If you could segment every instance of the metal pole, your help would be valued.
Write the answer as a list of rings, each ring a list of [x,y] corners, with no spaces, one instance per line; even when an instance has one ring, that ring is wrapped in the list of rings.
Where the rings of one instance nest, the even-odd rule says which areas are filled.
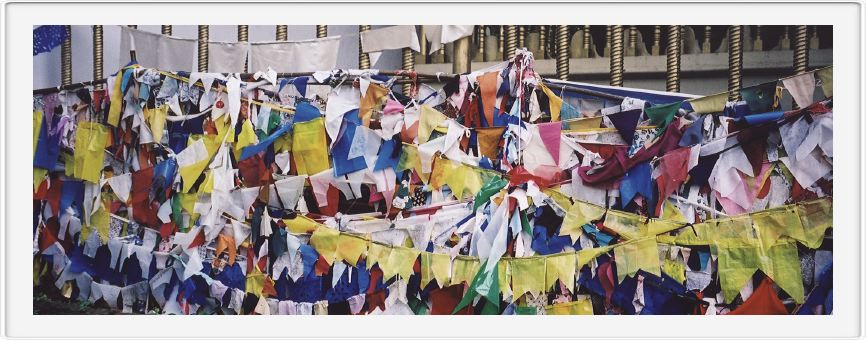
[[[471,73],[470,53],[471,37],[464,37],[455,41],[453,47],[453,55],[452,72],[456,74]]]
[[[629,35],[628,46],[626,52],[626,56],[636,56],[637,52],[637,26],[631,25],[629,29]]]
[[[161,28],[161,33],[164,35],[168,35],[168,36],[172,35],[172,25],[162,25]]]
[[[326,25],[316,25],[316,37],[320,39],[320,38],[324,38],[328,36],[328,26]]]
[[[810,25],[809,28],[810,33],[809,36],[809,43],[810,49],[819,49],[820,47],[820,41],[817,32],[817,26],[815,25]]]
[[[237,37],[238,42],[248,42],[249,40],[248,29],[248,25],[238,25],[237,27],[238,39]],[[248,72],[248,61],[245,60],[244,68],[244,72]]]
[[[556,34],[556,48],[557,52],[556,57],[556,66],[558,79],[567,80],[569,73],[569,58],[568,37],[569,29],[567,25],[559,25]]]
[[[359,36],[359,69],[369,69],[371,66],[369,55],[363,52],[363,48],[361,44],[360,33]],[[371,26],[369,25],[359,25],[359,32],[365,32],[370,30]]]
[[[655,56],[660,55],[660,46],[661,30],[661,26],[659,25],[655,25],[654,28],[653,40],[653,44],[651,48],[651,54]]]
[[[761,36],[761,28],[760,24],[755,26],[756,33],[756,37],[753,43],[753,50],[756,51],[762,51],[763,49],[763,42]]]
[[[103,25],[93,25],[92,29],[93,33],[93,80],[102,79],[103,77]],[[98,85],[94,88],[102,88],[102,85]]]
[[[795,26],[795,35],[793,57],[793,70],[795,74],[801,74],[806,73],[809,61],[809,49],[808,26],[804,25]],[[798,108],[795,101],[792,107]]]
[[[476,25],[477,40],[476,38],[477,46],[476,54],[473,58],[473,61],[482,62],[484,61],[484,56],[485,34],[485,25]]]
[[[606,57],[610,57],[611,41],[611,26],[607,24],[606,28],[605,39],[604,56]]]
[[[208,59],[209,55],[208,51],[209,31],[209,25],[198,25],[198,72],[207,72],[208,68]]]
[[[742,86],[742,57],[743,51],[742,30],[742,26],[738,25],[733,25],[729,27],[728,35],[729,49],[728,47],[729,59],[729,72],[728,89],[729,101],[738,101],[740,98],[740,90]]]
[[[590,48],[591,50],[591,38],[590,25],[585,25],[584,27],[583,38],[583,53],[582,57],[587,58],[591,57]]]
[[[704,36],[704,40],[702,46],[702,53],[711,53],[711,26],[707,25],[708,26],[705,26]]]
[[[415,67],[415,62],[414,51],[410,48],[402,48],[402,70],[407,71],[414,71]],[[410,94],[412,84],[407,84],[402,85],[403,94],[409,96]]]
[[[668,29],[667,63],[666,80],[666,91],[671,92],[680,92],[680,71],[681,51],[680,47],[681,39],[681,26],[675,25],[671,25]]]
[[[536,59],[547,59],[547,52],[546,54],[547,47],[547,34],[548,34],[546,25],[540,25],[539,28],[539,44],[540,48],[539,52],[540,52]]]
[[[517,26],[518,32],[518,36],[517,43],[519,48],[523,48],[527,47],[526,44],[526,26],[524,25],[519,25]]]
[[[511,25],[506,26],[506,38],[504,50],[504,59],[509,60],[514,57],[516,49],[518,45],[517,36],[517,29],[515,25]]]
[[[61,76],[62,74],[61,81],[62,85],[68,85],[72,83],[72,62],[71,49],[72,45],[71,33],[72,35],[71,25],[66,25],[65,27],[67,34],[66,39],[62,42],[61,49]]]
[[[288,29],[287,25],[277,25],[276,28],[276,32],[275,37],[277,41],[287,41],[288,35]]]
[[[623,86],[624,61],[623,50],[623,25],[612,25],[611,30],[610,77],[610,86]]]

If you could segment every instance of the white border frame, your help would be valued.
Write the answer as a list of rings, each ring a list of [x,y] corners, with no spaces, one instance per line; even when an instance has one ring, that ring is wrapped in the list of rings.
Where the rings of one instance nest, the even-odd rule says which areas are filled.
[[[689,337],[858,337],[862,331],[863,232],[862,195],[863,137],[862,60],[863,5],[855,2],[793,3],[743,3],[623,2],[612,4],[588,3],[453,3],[441,4],[354,3],[251,3],[153,3],[5,3],[0,12],[4,17],[1,73],[4,79],[0,101],[3,105],[2,122],[3,153],[0,157],[4,206],[0,207],[4,235],[2,282],[2,335],[10,337],[130,338],[175,337],[203,338],[270,337],[369,337],[373,338],[440,337],[660,337],[666,338]],[[835,163],[836,194],[834,228],[834,316],[545,316],[541,317],[523,316],[409,316],[252,316],[32,316],[31,210],[32,174],[31,126],[32,70],[31,26],[42,24],[324,24],[500,24],[504,22],[511,24],[721,24],[805,24],[834,25],[835,102],[833,107],[843,115],[836,118],[834,147],[841,156]]]

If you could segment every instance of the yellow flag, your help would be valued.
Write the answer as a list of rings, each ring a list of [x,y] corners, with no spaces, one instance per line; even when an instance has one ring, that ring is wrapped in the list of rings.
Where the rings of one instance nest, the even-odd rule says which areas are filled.
[[[360,100],[359,117],[362,121],[363,125],[369,127],[369,122],[372,117],[373,109],[383,103],[387,99],[388,89],[376,83],[370,83],[365,94],[364,94]]]
[[[476,274],[480,263],[478,258],[463,256],[457,256],[452,263],[452,267],[451,284],[458,284],[462,282],[470,283]]]
[[[372,268],[376,264],[378,263],[380,268],[384,271],[384,268],[388,266],[387,262],[389,258],[392,248],[378,243],[370,243],[368,250],[368,254],[366,264],[368,269]]]
[[[557,281],[557,279],[568,287],[572,287],[575,281],[576,261],[576,254],[571,252],[546,256],[545,257],[546,274],[545,285],[545,290],[551,289]]]
[[[310,233],[316,230],[321,226],[325,227],[324,226],[309,218],[305,216],[298,215],[293,219],[283,219],[283,221],[286,226],[288,231],[292,233],[301,234]]]
[[[152,133],[153,139],[155,143],[160,143],[161,140],[164,134],[167,115],[168,105],[163,105],[153,109],[145,109],[145,111],[149,111],[147,120]]]
[[[387,280],[396,275],[400,275],[400,277],[406,280],[413,274],[413,268],[417,258],[421,252],[413,248],[401,247],[394,247],[389,255],[387,266],[388,268],[387,274],[385,268],[383,268],[383,280]]]
[[[528,292],[532,292],[536,296],[546,291],[545,286],[545,257],[534,257],[514,258],[510,259],[510,266],[512,273],[512,289],[516,299]]]
[[[767,252],[766,260],[760,262],[760,269],[770,277],[783,290],[794,299],[795,303],[802,304],[805,298],[803,279],[797,247],[794,242],[784,242],[771,247]]]
[[[241,152],[244,147],[258,143],[257,142],[257,137],[250,119],[246,119],[242,124],[241,132],[237,135],[237,141],[234,146],[235,155],[241,155]]]
[[[34,188],[34,192],[36,192],[41,184],[45,179],[46,176],[48,172],[48,170],[35,167],[33,168],[34,174],[33,180]]]
[[[665,259],[663,267],[663,271],[672,278],[678,281],[678,282],[683,283],[686,281],[685,272],[685,268],[683,264],[679,262],[673,261],[669,259]]]
[[[449,285],[450,277],[450,257],[448,254],[444,254],[425,252],[421,252],[421,287],[426,287],[431,281],[435,279],[440,288]]]
[[[571,237],[572,241],[577,241],[582,232],[582,226],[591,221],[599,219],[604,215],[605,211],[603,207],[580,201],[575,201],[568,210],[566,215],[563,220],[560,231],[560,235],[567,235]]]
[[[608,211],[605,219],[604,226],[609,229],[614,231],[625,239],[628,240],[637,239],[646,235],[647,229],[642,217],[637,215],[614,210]]]
[[[603,116],[598,116],[596,117],[581,118],[572,120],[564,121],[567,125],[567,130],[589,130],[596,129],[600,128]]]
[[[111,94],[109,112],[107,120],[108,125],[112,126],[117,127],[119,123],[123,106],[123,93],[121,92],[121,88],[124,70],[122,69],[117,72],[113,86],[111,90]]]
[[[43,118],[43,111],[34,111],[33,118],[33,157],[35,157],[36,148],[37,146],[42,124]]]
[[[540,83],[540,86],[545,94],[549,100],[549,105],[551,116],[551,121],[560,121],[560,113],[563,101],[563,100],[547,87]]]
[[[258,266],[254,265],[252,271],[247,274],[246,279],[246,293],[251,293],[259,297],[262,297],[264,285],[264,282],[266,278],[266,274],[259,270]]]
[[[816,71],[816,74],[820,80],[822,84],[822,88],[826,97],[833,97],[833,67],[829,67]]]
[[[327,261],[329,265],[333,264],[336,255],[337,247],[337,243],[340,232],[325,226],[321,226],[315,230],[310,238],[309,244]]]
[[[316,118],[309,121],[294,124],[294,129],[292,146],[293,155],[297,169],[298,175],[313,175],[330,168],[329,156],[325,130],[322,118]]]
[[[105,156],[104,152],[108,136],[108,129],[101,124],[94,122],[89,122],[85,121],[79,123],[77,128],[74,155],[74,163],[73,176],[94,183],[98,183],[100,179],[103,166],[103,161]]]
[[[574,301],[545,306],[546,315],[593,315],[593,311],[591,299],[587,296],[581,295]]]
[[[808,247],[814,249],[820,247],[827,229],[832,227],[832,202],[826,198],[820,200],[802,203],[797,206],[797,213],[801,220],[801,224],[803,228],[803,238],[798,240]]]
[[[338,239],[336,255],[336,260],[339,261],[343,260],[353,266],[357,266],[358,259],[367,249],[367,241],[359,236],[344,233],[340,233]]]
[[[510,260],[507,258],[501,258],[498,264],[498,276],[500,291],[504,293],[511,292],[511,275]]]
[[[693,109],[693,111],[700,114],[719,113],[723,112],[725,105],[727,101],[728,94],[727,92],[721,93],[694,99],[688,100]]]
[[[427,142],[434,128],[435,128],[447,120],[447,116],[427,105],[421,105],[420,118],[417,137],[418,139],[418,144],[423,144]]]
[[[655,275],[660,276],[660,267],[657,242],[654,237],[647,237],[633,242],[627,243],[614,247],[614,253],[618,282],[622,282],[627,276],[634,276],[639,269]]]
[[[579,270],[586,265],[595,258],[609,251],[614,247],[611,246],[604,246],[606,247],[592,248],[587,248],[579,250],[576,254],[576,269]]]

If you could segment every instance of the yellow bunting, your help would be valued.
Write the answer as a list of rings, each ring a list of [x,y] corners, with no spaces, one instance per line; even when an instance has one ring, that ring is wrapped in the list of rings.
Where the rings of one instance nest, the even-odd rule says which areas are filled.
[[[727,92],[721,93],[688,100],[694,112],[701,114],[720,113],[724,111],[724,107],[727,102],[728,93]]]
[[[179,172],[183,181],[183,186],[182,191],[187,194],[192,188],[196,181],[210,162],[221,144],[221,140],[217,140],[215,135],[190,135],[187,148],[177,155],[184,155],[184,161],[178,161]]]
[[[658,246],[654,237],[648,237],[632,242],[623,244],[614,248],[614,252],[618,282],[622,282],[627,276],[634,276],[639,269],[655,275],[660,276],[660,266],[658,252]]]
[[[452,263],[452,267],[451,284],[458,284],[462,282],[471,283],[478,270],[479,264],[480,262],[478,258],[463,256],[457,256]]]
[[[110,216],[103,201],[100,201],[101,206],[90,218],[90,227],[94,228],[97,232],[100,238],[102,244],[107,244],[109,240],[109,232]],[[89,235],[85,235],[83,230],[88,228],[82,228],[82,239],[86,239]]]
[[[528,292],[532,292],[536,296],[545,291],[545,257],[527,257],[523,258],[513,258],[509,261],[512,273],[512,287],[515,298],[518,298]]]
[[[566,216],[564,217],[560,231],[560,235],[567,235],[571,237],[572,241],[576,241],[583,232],[582,227],[585,224],[595,220],[600,219],[604,214],[606,210],[602,207],[580,201],[575,201],[568,210]]]
[[[237,141],[234,146],[235,155],[241,155],[242,149],[247,146],[253,145],[257,143],[257,137],[250,119],[246,119],[242,124],[241,130],[237,137]]]
[[[551,289],[558,280],[568,287],[572,287],[575,281],[576,261],[576,254],[569,252],[567,253],[557,254],[543,257],[545,258],[546,275],[545,278],[545,290]]]
[[[332,264],[336,256],[338,239],[340,232],[325,226],[321,226],[315,230],[310,238],[310,244],[326,261],[330,266]]]
[[[277,153],[287,152],[292,150],[293,142],[293,134],[291,130],[275,140],[273,144],[274,152]]]
[[[483,184],[481,179],[480,170],[478,170],[468,166],[463,166],[463,172],[464,180],[463,178],[465,190],[468,190],[469,194],[473,197],[479,192]]]
[[[507,258],[501,258],[498,264],[498,276],[500,291],[503,292],[511,292],[511,275],[510,260]]]
[[[117,127],[119,123],[121,115],[121,111],[123,107],[123,94],[121,90],[122,81],[123,77],[123,68],[117,72],[113,86],[111,90],[110,101],[109,113],[107,119],[107,123],[112,126]]]
[[[833,67],[828,67],[815,72],[819,80],[821,81],[822,87],[825,97],[833,97]]]
[[[372,117],[373,109],[383,104],[387,97],[389,89],[381,85],[374,83],[370,83],[365,94],[364,94],[360,100],[359,117],[362,121],[363,125],[369,127],[369,122]]]
[[[502,140],[502,135],[506,127],[477,127],[475,130],[477,138],[478,147],[480,155],[485,156],[490,159],[497,159],[499,146]]]
[[[367,260],[366,262],[368,270],[378,263],[380,268],[384,271],[384,268],[388,266],[387,262],[389,258],[392,248],[387,246],[382,245],[377,243],[370,243],[368,250]]]
[[[43,118],[43,111],[34,111],[33,120],[33,156],[35,159],[35,155],[39,137],[40,135]]]
[[[46,176],[48,172],[48,170],[35,167],[33,169],[34,173],[33,180],[34,188],[34,192],[36,192],[41,184],[45,179]]]
[[[209,170],[204,172],[205,177],[203,182],[202,183],[199,188],[199,191],[203,193],[212,193],[214,184],[214,172]]]
[[[826,229],[832,227],[832,202],[828,199],[807,202],[797,205],[797,213],[801,221],[801,225],[803,228],[803,238],[798,238],[794,237],[810,248],[814,249],[820,247],[823,240]]]
[[[760,269],[798,303],[802,303],[804,298],[804,292],[801,269],[796,245],[792,242],[781,242],[765,250],[759,246],[734,246],[730,247],[722,246],[712,248],[718,255],[718,271],[725,302],[731,302],[746,282],[752,277],[756,270]]]
[[[685,274],[685,268],[683,264],[679,262],[673,261],[669,259],[665,259],[664,264],[662,269],[667,275],[681,283],[685,282],[686,279]]]
[[[572,204],[572,200],[566,195],[561,192],[559,186],[555,187],[548,188],[543,190],[543,193],[547,195],[552,199],[564,210],[568,210]]]
[[[417,258],[421,252],[413,248],[401,247],[394,247],[390,252],[386,268],[382,266],[383,274],[383,280],[387,280],[396,275],[398,275],[402,278],[408,280],[413,273],[413,268]]]
[[[152,133],[154,143],[160,143],[161,140],[164,134],[167,115],[168,105],[164,105],[151,109],[145,108],[145,114],[147,117],[147,121]]]
[[[265,279],[267,278],[267,275],[260,270],[257,265],[254,265],[252,271],[247,274],[246,279],[246,293],[251,293],[262,298]]]
[[[572,120],[564,121],[566,123],[568,131],[572,131],[591,130],[600,128],[603,116],[598,116],[596,117],[581,118]]]
[[[687,223],[687,220],[680,209],[676,205],[669,201],[665,201],[663,205],[662,218],[669,220],[674,222]]]
[[[93,122],[84,121],[79,123],[77,128],[74,155],[74,161],[73,176],[94,183],[99,183],[103,165],[103,161],[105,156],[104,151],[108,136],[108,129],[101,124]]]
[[[421,255],[421,287],[426,287],[431,281],[435,279],[440,288],[449,285],[450,271],[451,262],[449,254],[443,254],[424,252]]]
[[[685,224],[679,222],[666,219],[650,219],[646,225],[647,229],[645,235],[657,235],[669,232],[678,229],[682,228]]]
[[[637,215],[614,210],[608,210],[604,223],[605,227],[615,232],[627,240],[631,240],[640,238],[646,235],[647,227],[643,220],[643,218]]]
[[[360,257],[367,249],[367,241],[359,236],[346,233],[339,233],[337,242],[336,257],[336,261],[345,261],[352,266],[356,266]]]
[[[560,121],[560,113],[563,102],[563,100],[547,87],[542,84],[539,84],[542,90],[549,100],[549,105],[551,116],[551,121]]]
[[[576,269],[578,270],[587,264],[595,258],[613,249],[613,246],[604,246],[606,247],[592,248],[588,248],[580,250],[576,253]]]
[[[292,149],[298,175],[313,175],[330,168],[329,156],[325,129],[322,117],[303,122],[294,124],[294,131],[293,136]]]
[[[794,206],[785,206],[752,214],[753,225],[764,248],[768,249],[777,242],[779,238],[785,235],[798,239],[804,239],[803,226]]]
[[[421,105],[418,133],[418,145],[423,144],[428,141],[433,130],[448,119],[447,116],[427,105]]]
[[[545,306],[545,315],[593,315],[593,311],[591,299],[587,296],[583,295],[584,296],[577,296],[577,300],[568,302]]]
[[[313,220],[305,216],[298,215],[293,219],[283,219],[283,221],[286,226],[288,231],[292,233],[310,233],[316,230],[321,225]]]

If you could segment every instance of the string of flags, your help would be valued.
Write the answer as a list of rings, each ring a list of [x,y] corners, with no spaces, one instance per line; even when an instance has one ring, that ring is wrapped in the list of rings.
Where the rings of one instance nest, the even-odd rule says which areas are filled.
[[[604,108],[569,100],[547,86],[533,69],[532,53],[519,49],[513,59],[491,68],[455,77],[440,89],[416,84],[410,96],[390,90],[395,80],[365,69],[321,71],[305,77],[278,78],[272,69],[242,80],[238,74],[171,72],[131,64],[110,77],[106,86],[34,96],[34,288],[60,298],[85,301],[124,313],[215,314],[832,314],[832,162],[832,67],[742,90],[742,102],[717,102],[719,95],[682,100],[628,98]],[[791,93],[801,109],[781,111],[779,101],[782,87]]]

